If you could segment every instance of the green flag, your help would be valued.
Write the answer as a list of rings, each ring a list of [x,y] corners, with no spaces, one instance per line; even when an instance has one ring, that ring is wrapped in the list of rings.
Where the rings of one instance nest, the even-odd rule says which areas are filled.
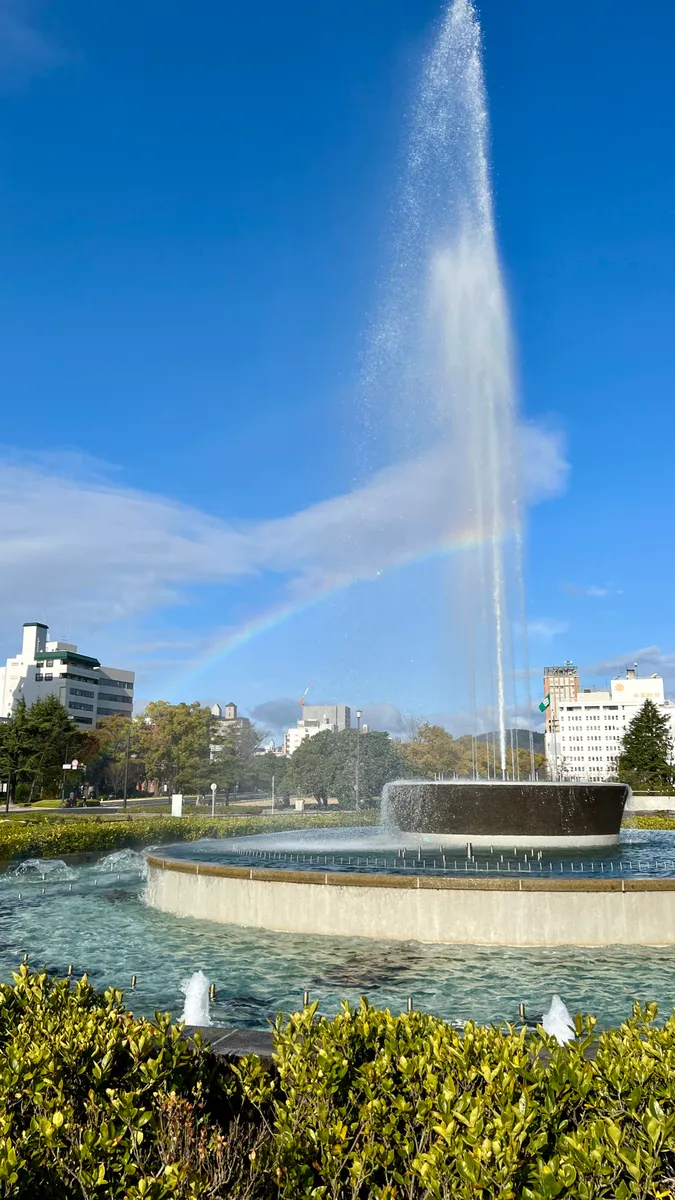
[[[550,693],[549,693],[539,705],[539,710],[543,713],[550,707],[551,699]]]

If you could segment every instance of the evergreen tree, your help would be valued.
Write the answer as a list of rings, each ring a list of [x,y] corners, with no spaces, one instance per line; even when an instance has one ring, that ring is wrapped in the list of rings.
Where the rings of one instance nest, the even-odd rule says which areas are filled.
[[[673,778],[673,747],[670,722],[667,716],[661,713],[651,700],[647,700],[631,722],[624,736],[621,752],[617,762],[617,771],[619,779],[635,788],[657,789],[670,784]]]
[[[81,731],[69,717],[55,695],[38,699],[29,709],[22,698],[8,721],[0,724],[0,778],[7,782],[6,805],[24,791],[26,800],[35,801],[45,792],[57,795],[59,790],[63,763],[74,758],[83,759],[91,752],[90,737]]]

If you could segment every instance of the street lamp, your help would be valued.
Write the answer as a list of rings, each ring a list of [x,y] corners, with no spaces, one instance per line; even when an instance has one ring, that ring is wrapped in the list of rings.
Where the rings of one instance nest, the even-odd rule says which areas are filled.
[[[131,727],[131,720],[130,718],[127,730],[124,778],[124,788],[123,807],[125,811],[127,809],[128,787],[128,776],[130,749]]]
[[[361,722],[362,713],[360,709],[356,711],[357,725],[356,767],[355,794],[355,805],[357,811],[360,807],[360,744]]]
[[[210,788],[212,794],[211,811],[211,816],[214,817],[215,815],[215,807],[217,787],[217,783],[211,783]]]

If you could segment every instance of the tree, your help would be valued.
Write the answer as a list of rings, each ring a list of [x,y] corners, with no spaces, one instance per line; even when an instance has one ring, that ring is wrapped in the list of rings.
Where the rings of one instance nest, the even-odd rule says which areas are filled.
[[[335,796],[343,804],[353,804],[355,795],[357,738],[359,738],[359,765],[360,793],[364,800],[379,798],[385,783],[396,778],[411,776],[410,767],[401,753],[400,746],[392,741],[387,733],[371,732],[360,734],[355,730],[345,730],[340,732],[325,731],[305,739],[291,756],[284,787],[290,794],[313,795],[320,805],[326,805],[330,796]]]
[[[263,754],[256,755],[253,763],[255,786],[271,793],[272,789],[272,779],[274,779],[274,789],[275,797],[282,801],[286,799],[289,794],[287,779],[291,760],[285,756],[278,755],[271,750]]]
[[[79,729],[71,720],[56,696],[48,696],[37,700],[29,709],[21,699],[8,722],[0,723],[0,776],[7,781],[6,803],[17,796],[17,788],[27,788],[26,799],[34,803],[44,792],[58,793],[64,763],[76,758],[85,761],[93,752],[90,736]]]
[[[633,719],[624,735],[621,752],[617,761],[617,772],[619,779],[635,787],[651,789],[665,787],[673,782],[673,746],[670,721],[667,715],[660,713],[656,705],[648,699]]]
[[[123,794],[125,777],[128,789],[133,791],[145,772],[140,752],[142,725],[138,718],[132,721],[126,714],[114,714],[101,719],[97,728],[90,735],[95,747],[93,758],[88,771],[88,781],[99,791],[118,796]]]
[[[209,771],[215,723],[209,708],[197,703],[172,705],[165,701],[155,701],[148,704],[139,723],[138,734],[139,751],[148,778],[170,792],[191,790],[204,785]]]
[[[472,779],[474,770],[479,778],[500,776],[500,767],[495,768],[494,757],[500,758],[497,746],[493,755],[493,734],[482,734],[473,739],[470,734],[455,738],[442,726],[425,723],[410,723],[411,737],[401,743],[401,750],[414,772],[421,778],[432,778],[437,775]],[[518,746],[517,738],[524,731],[515,730],[513,760],[512,759],[510,731],[507,731],[506,754],[506,768],[510,779],[516,774],[522,779],[529,778],[531,767],[529,750]],[[535,769],[539,772],[544,771],[545,758],[539,753],[535,758]]]
[[[420,776],[427,778],[439,774],[450,774],[459,773],[462,765],[461,747],[452,735],[441,726],[424,723],[418,726],[412,739],[403,745],[402,749],[409,764]]]

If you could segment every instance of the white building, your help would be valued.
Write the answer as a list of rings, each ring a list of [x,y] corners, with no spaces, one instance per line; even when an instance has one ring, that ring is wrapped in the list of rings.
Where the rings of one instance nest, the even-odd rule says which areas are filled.
[[[246,735],[251,729],[251,722],[248,718],[239,716],[236,703],[230,702],[223,709],[219,703],[215,703],[211,708],[211,713],[215,719],[217,742],[210,745],[210,756],[212,760],[224,749],[224,741],[233,741],[240,744],[244,739]]]
[[[0,718],[8,719],[22,697],[29,708],[39,698],[55,695],[74,722],[83,728],[96,727],[102,717],[112,715],[131,716],[133,707],[134,672],[102,666],[98,659],[79,653],[76,645],[59,641],[48,641],[48,627],[41,622],[24,623],[22,649],[18,655],[8,659],[4,667],[0,667]]]
[[[329,704],[331,705],[303,705],[303,717],[297,723],[296,727],[288,730],[285,735],[284,742],[284,753],[290,756],[305,739],[325,731],[340,732],[351,727],[351,710],[349,706]]]
[[[600,781],[615,778],[616,762],[626,730],[647,699],[652,700],[660,711],[669,717],[675,741],[675,703],[665,699],[663,678],[657,675],[641,679],[636,666],[626,670],[626,674],[611,680],[609,691],[587,689],[579,690],[576,698],[560,697],[555,707],[552,699],[546,736],[546,753],[552,777],[571,781]]]

